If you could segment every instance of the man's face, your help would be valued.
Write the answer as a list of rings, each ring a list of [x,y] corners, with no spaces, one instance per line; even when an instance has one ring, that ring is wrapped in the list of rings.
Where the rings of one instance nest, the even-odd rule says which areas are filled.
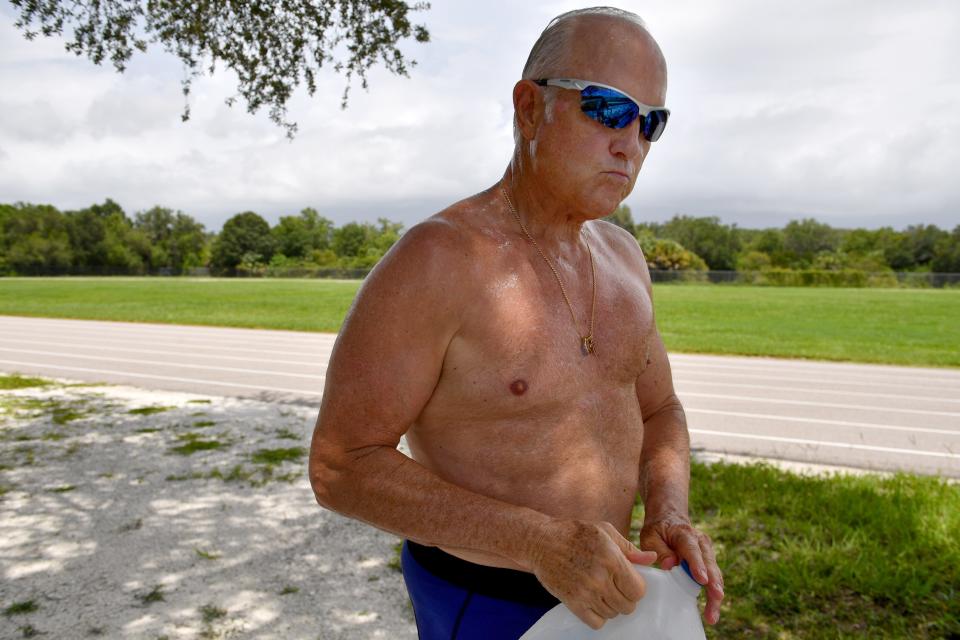
[[[534,161],[536,168],[555,188],[555,192],[575,215],[592,218],[610,214],[632,190],[651,143],[642,136],[639,118],[623,129],[611,129],[585,115],[580,109],[580,91],[554,88],[544,88],[540,90],[556,92],[553,108],[537,131]],[[575,28],[572,49],[563,73],[557,76],[597,82],[615,87],[648,105],[665,105],[666,77],[656,47],[649,35],[637,26],[608,18],[581,19]]]

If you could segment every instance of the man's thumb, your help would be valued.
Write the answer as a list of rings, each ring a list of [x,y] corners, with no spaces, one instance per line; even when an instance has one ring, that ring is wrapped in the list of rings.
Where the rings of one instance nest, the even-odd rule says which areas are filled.
[[[650,536],[645,540],[641,542],[650,550],[643,553],[651,553],[655,555],[654,561],[659,561],[660,568],[668,570],[677,563],[676,556],[672,549],[658,536]]]
[[[658,555],[655,551],[642,551],[625,538],[620,537],[617,542],[625,556],[629,561],[635,564],[650,565],[654,563],[657,559]]]

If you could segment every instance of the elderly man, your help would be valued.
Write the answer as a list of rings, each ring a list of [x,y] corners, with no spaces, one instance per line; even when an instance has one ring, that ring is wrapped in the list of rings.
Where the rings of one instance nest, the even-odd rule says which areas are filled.
[[[516,145],[513,158],[501,181],[412,227],[368,276],[344,324],[331,358],[310,457],[310,479],[319,504],[406,538],[401,559],[421,638],[517,638],[559,600],[594,629],[616,615],[632,612],[645,587],[631,563],[653,563],[668,569],[684,559],[707,593],[705,620],[716,623],[724,589],[710,540],[692,527],[688,516],[689,440],[683,410],[674,392],[667,355],[654,323],[649,272],[633,236],[604,220],[631,191],[644,160],[666,123],[666,66],[659,48],[636,15],[608,7],[570,12],[553,20],[537,41],[514,92]],[[627,540],[636,496],[645,504],[640,551]],[[413,459],[396,450],[405,433]]]

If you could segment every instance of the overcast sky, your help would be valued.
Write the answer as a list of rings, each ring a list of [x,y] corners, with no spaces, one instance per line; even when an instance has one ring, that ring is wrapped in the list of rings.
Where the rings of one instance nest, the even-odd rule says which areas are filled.
[[[134,58],[124,75],[64,52],[62,39],[41,38],[29,43],[13,25],[15,11],[6,0],[0,4],[0,202],[29,201],[76,209],[112,197],[130,214],[158,204],[187,212],[215,231],[232,214],[252,208],[272,222],[310,205],[338,223],[386,217],[409,225],[500,179],[512,150],[510,93],[533,42],[551,17],[582,3],[433,0],[432,9],[415,17],[432,31],[430,44],[407,43],[403,49],[419,62],[408,79],[372,71],[368,93],[355,87],[347,111],[339,108],[344,78],[325,72],[314,98],[301,91],[288,108],[300,131],[292,143],[264,114],[248,115],[240,101],[231,109],[223,101],[235,92],[235,77],[223,70],[195,81],[189,122],[181,124],[180,64],[156,46]],[[956,0],[805,0],[672,0],[618,4],[643,16],[668,59],[670,124],[646,161],[635,190],[627,200],[636,220],[666,220],[674,214],[714,215],[743,227],[781,226],[793,218],[813,217],[836,226],[896,227],[929,222],[948,229],[960,223],[960,6]]]

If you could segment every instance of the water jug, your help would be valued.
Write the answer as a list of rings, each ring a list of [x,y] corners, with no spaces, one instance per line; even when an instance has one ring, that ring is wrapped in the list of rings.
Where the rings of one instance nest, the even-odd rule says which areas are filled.
[[[633,565],[646,583],[646,594],[638,603],[633,613],[608,620],[600,630],[595,631],[580,620],[562,603],[553,608],[522,636],[521,640],[706,640],[696,599],[702,586],[693,580],[685,562],[668,571],[641,565]]]

